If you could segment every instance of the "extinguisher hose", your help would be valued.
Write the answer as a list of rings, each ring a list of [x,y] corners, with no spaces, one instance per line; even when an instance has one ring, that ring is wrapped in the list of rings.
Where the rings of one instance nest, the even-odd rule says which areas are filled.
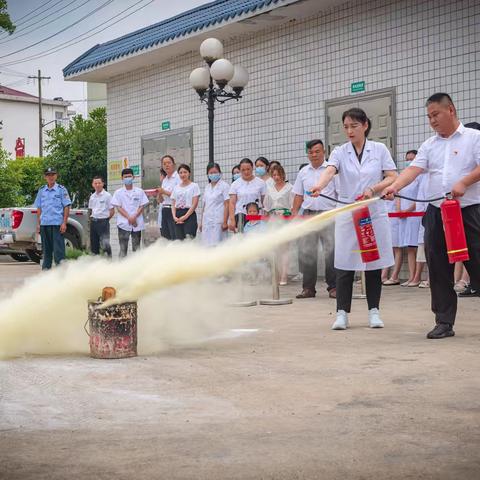
[[[444,195],[440,197],[436,198],[428,199],[419,199],[413,198],[406,196],[397,194],[393,195],[397,198],[408,200],[413,202],[428,203],[443,200],[452,193],[450,192],[449,192]],[[347,202],[339,200],[324,194],[320,193],[319,196],[331,201],[345,205],[349,205],[354,203],[356,202]],[[386,197],[382,196],[384,197],[380,197],[380,199],[384,199]]]

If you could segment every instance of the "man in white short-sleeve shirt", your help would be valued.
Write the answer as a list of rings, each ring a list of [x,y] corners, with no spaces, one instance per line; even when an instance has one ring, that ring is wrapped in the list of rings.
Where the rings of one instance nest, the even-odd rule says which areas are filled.
[[[144,228],[143,208],[150,202],[142,189],[133,186],[134,176],[132,168],[126,168],[122,170],[122,179],[123,187],[115,191],[110,205],[117,208],[117,218],[118,235],[120,247],[120,259],[127,255],[129,239],[132,236],[132,250],[135,251],[140,247],[141,239],[141,233]]]
[[[112,256],[110,241],[110,220],[114,214],[114,209],[111,205],[112,195],[108,192],[104,190],[104,182],[102,177],[97,176],[93,178],[92,185],[95,191],[90,197],[88,207],[90,215],[90,250],[94,255],[98,255],[101,251],[105,252],[108,257]]]
[[[303,274],[303,291],[296,296],[300,299],[315,297],[316,291],[318,255],[318,243],[322,242],[325,264],[325,277],[330,298],[336,298],[336,274],[334,266],[334,233],[333,226],[329,226],[321,231],[310,234],[301,238],[299,242],[299,256],[300,270]],[[318,139],[307,142],[307,153],[310,163],[299,171],[292,191],[295,195],[292,210],[293,215],[298,215],[299,211],[303,209],[303,216],[316,215],[336,207],[336,202],[320,197],[313,197],[308,193],[318,182],[327,165],[323,142]],[[331,182],[322,193],[336,199],[337,197],[335,186],[335,182]]]
[[[426,338],[436,339],[454,336],[453,328],[457,309],[457,296],[454,290],[454,264],[449,263],[440,206],[444,196],[449,193],[460,202],[470,260],[463,262],[470,276],[472,289],[480,292],[480,132],[463,126],[457,118],[456,109],[450,96],[444,93],[438,93],[431,96],[426,103],[429,121],[436,134],[422,144],[414,161],[402,173],[393,184],[383,192],[389,199],[423,172],[428,176],[427,199],[441,198],[429,203],[423,221],[425,232],[425,252],[429,271],[432,302],[432,310],[435,315],[436,325]]]

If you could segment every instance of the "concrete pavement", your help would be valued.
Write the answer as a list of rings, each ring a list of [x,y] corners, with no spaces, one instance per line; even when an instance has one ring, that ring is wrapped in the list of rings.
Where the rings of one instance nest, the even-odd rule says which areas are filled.
[[[292,306],[248,308],[239,327],[258,331],[221,332],[218,337],[191,347],[173,349],[160,355],[121,360],[99,360],[78,356],[25,358],[0,362],[0,479],[221,479],[478,479],[480,470],[480,331],[479,298],[461,300],[455,338],[434,341],[424,338],[432,324],[428,290],[393,287],[384,288],[382,314],[387,328],[380,330],[367,329],[365,300],[356,300],[348,332],[330,331],[335,305],[322,291],[316,299],[296,300]],[[0,278],[5,290],[39,269],[34,265],[0,264]],[[292,297],[299,289],[298,283],[281,290]]]

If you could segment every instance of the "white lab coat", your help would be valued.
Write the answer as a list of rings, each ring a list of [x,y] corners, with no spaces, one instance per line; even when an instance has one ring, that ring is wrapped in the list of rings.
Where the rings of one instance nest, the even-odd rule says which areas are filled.
[[[392,247],[400,247],[400,230],[399,223],[400,219],[397,217],[389,217],[389,221],[390,225],[392,240]],[[396,200],[391,201],[385,201],[385,205],[388,213],[392,213],[397,211],[396,208]]]
[[[214,246],[226,239],[227,233],[221,229],[224,219],[224,202],[229,200],[229,193],[230,187],[224,180],[219,180],[214,187],[210,182],[205,188],[203,199],[202,237],[202,243],[207,246]]]
[[[428,175],[424,173],[425,174],[421,174],[417,177],[419,180],[418,199],[423,199],[423,200],[427,199],[428,183]],[[420,222],[418,236],[418,245],[424,244],[424,240],[425,230],[423,226],[422,221],[423,217],[419,217],[421,221]],[[425,212],[429,203],[421,202],[417,202],[416,207],[416,212]]]
[[[421,217],[409,217],[405,218],[400,218],[400,247],[418,246],[418,240]],[[399,193],[401,195],[413,198],[418,198],[418,195],[420,183],[420,177],[417,177],[414,181],[402,189]],[[414,202],[404,199],[400,199],[400,209],[403,211],[411,207]]]
[[[365,146],[361,163],[358,160],[353,145],[349,142],[334,149],[327,163],[336,167],[338,176],[338,199],[345,202],[354,202],[366,189],[382,181],[384,177],[384,171],[396,170],[396,166],[387,148],[384,144],[367,140]],[[369,205],[372,222],[380,257],[377,261],[366,263],[362,261],[352,219],[352,214],[349,212],[336,217],[335,228],[335,267],[344,270],[356,271],[375,270],[388,267],[394,264],[391,233],[387,210],[384,201],[378,201]]]

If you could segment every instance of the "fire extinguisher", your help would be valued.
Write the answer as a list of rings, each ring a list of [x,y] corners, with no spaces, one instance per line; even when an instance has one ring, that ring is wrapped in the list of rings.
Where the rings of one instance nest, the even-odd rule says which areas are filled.
[[[352,214],[354,226],[359,246],[359,250],[363,262],[366,263],[375,261],[380,258],[379,252],[376,240],[370,213],[368,206],[363,206],[363,207],[356,209]]]
[[[447,253],[449,258],[449,263],[461,262],[469,260],[469,256],[460,204],[458,200],[447,197],[440,206],[443,225],[447,249]]]

